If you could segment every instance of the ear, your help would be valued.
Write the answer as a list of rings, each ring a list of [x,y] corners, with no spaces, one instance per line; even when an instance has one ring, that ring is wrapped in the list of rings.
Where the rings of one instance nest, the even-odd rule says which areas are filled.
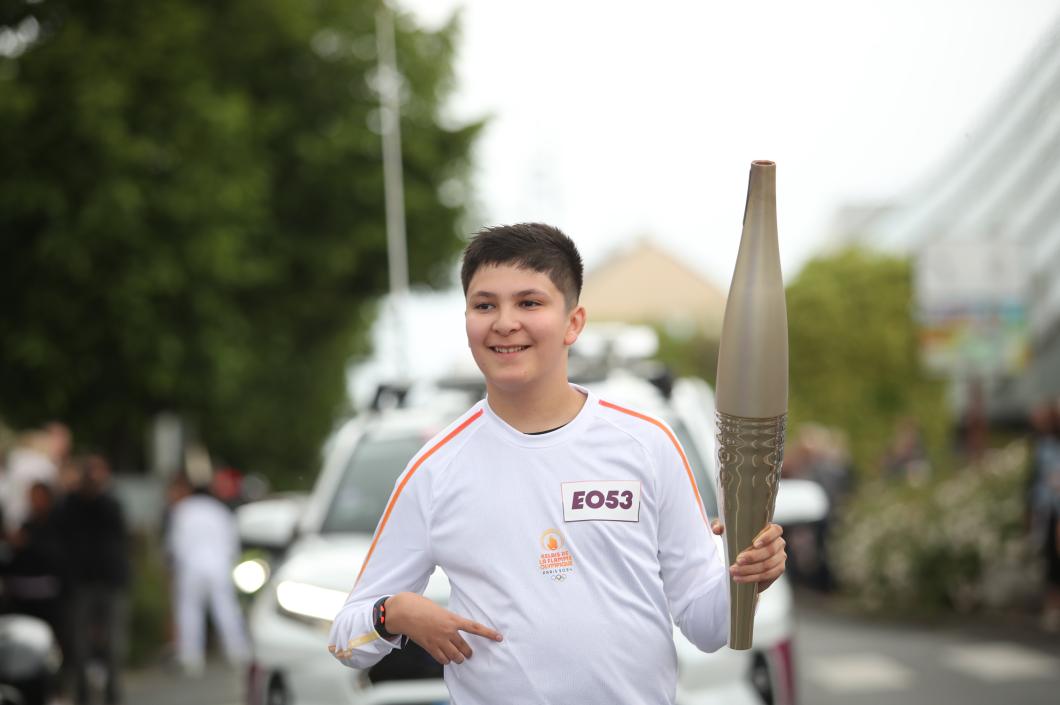
[[[587,318],[585,308],[578,304],[568,315],[568,323],[564,339],[564,344],[569,347],[574,344],[584,328]]]

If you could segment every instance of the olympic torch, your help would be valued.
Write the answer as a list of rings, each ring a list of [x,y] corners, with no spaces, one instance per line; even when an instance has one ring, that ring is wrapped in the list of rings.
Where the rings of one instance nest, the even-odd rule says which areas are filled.
[[[716,390],[717,453],[722,517],[728,565],[732,565],[739,553],[749,547],[757,535],[772,519],[783,457],[788,393],[787,317],[777,234],[775,162],[754,160],[751,165],[741,241],[725,310],[720,346]],[[751,648],[758,583],[736,584],[730,576],[730,648],[744,650]]]

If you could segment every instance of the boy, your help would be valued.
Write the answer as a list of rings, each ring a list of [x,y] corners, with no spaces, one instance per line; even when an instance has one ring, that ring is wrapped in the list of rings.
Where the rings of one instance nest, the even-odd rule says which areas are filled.
[[[487,396],[424,447],[399,477],[355,586],[332,626],[329,649],[344,664],[364,670],[409,637],[445,666],[445,680],[454,702],[464,705],[511,703],[672,704],[677,684],[671,615],[689,640],[704,651],[714,651],[727,641],[729,607],[723,562],[717,552],[688,461],[671,431],[661,422],[604,400],[567,381],[568,351],[584,327],[587,312],[579,304],[583,265],[574,244],[559,230],[539,223],[483,229],[466,248],[462,267],[467,343],[486,380]],[[768,586],[783,572],[785,559],[780,527],[770,524],[730,570],[738,580]],[[444,569],[452,584],[448,610],[420,595],[436,565]]]

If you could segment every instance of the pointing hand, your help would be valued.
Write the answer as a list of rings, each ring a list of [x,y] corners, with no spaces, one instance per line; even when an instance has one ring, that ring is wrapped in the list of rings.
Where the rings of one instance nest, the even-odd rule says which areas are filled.
[[[473,634],[498,642],[502,640],[501,634],[488,627],[455,614],[417,593],[403,592],[389,598],[385,604],[386,616],[386,630],[392,633],[405,635],[425,649],[439,664],[448,665],[451,661],[458,664],[472,656],[472,650],[460,632]]]

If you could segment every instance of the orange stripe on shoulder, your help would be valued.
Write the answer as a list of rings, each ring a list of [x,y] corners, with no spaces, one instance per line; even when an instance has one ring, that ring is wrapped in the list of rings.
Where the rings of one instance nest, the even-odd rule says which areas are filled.
[[[697,505],[704,521],[709,526],[709,522],[704,509],[693,472],[686,456],[678,441],[669,428],[659,420],[633,410],[625,408],[607,401],[599,400],[600,405],[628,415],[645,421],[654,425],[662,430],[667,436],[682,460]]]
[[[423,463],[437,451],[462,432],[483,415],[484,410],[480,409],[422,454],[409,470],[396,489],[387,506],[356,580],[355,585],[359,582],[377,545],[378,541],[384,530],[395,505],[404,488]]]

